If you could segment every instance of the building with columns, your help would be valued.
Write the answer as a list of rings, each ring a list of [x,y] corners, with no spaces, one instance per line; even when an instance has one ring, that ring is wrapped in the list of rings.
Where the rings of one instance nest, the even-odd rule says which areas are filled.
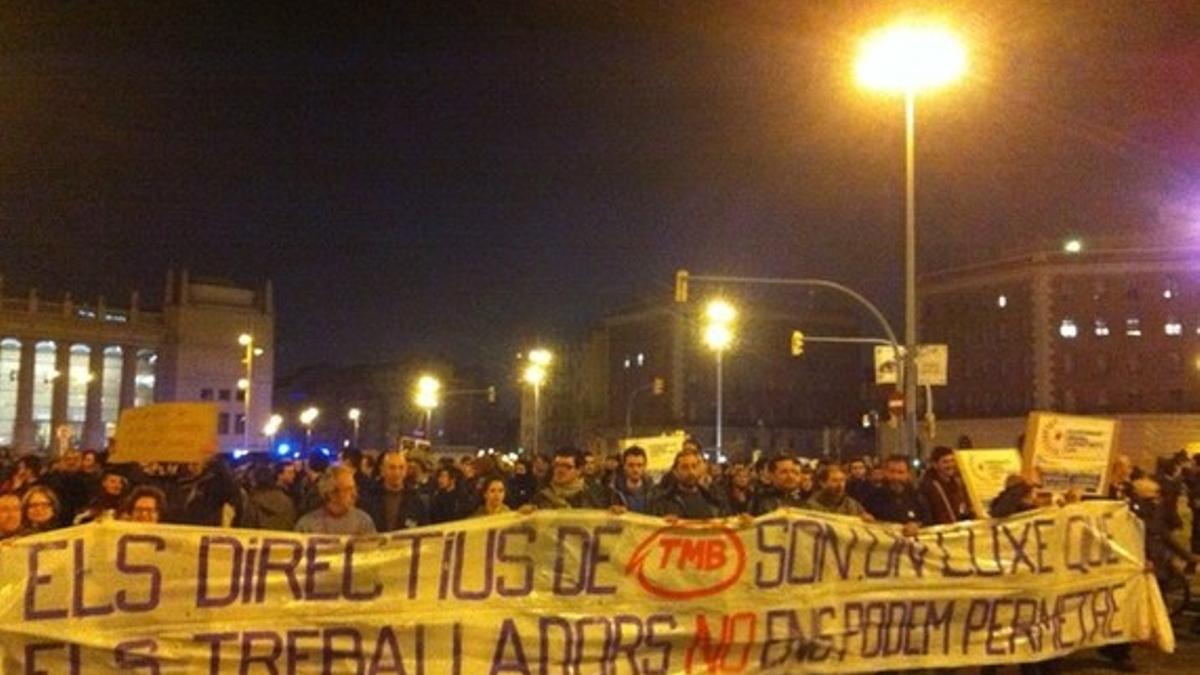
[[[6,297],[0,277],[0,446],[11,447],[18,454],[61,446],[64,441],[81,448],[103,449],[114,433],[121,410],[154,402],[210,400],[219,406],[218,430],[223,450],[266,444],[260,430],[270,414],[273,377],[274,311],[270,282],[258,290],[241,288],[223,281],[191,280],[187,271],[168,273],[162,310],[145,309],[136,290],[124,306],[110,304],[102,297],[92,301],[76,300],[69,294],[58,300],[42,299],[34,288],[21,298]],[[247,377],[246,348],[237,341],[242,333],[254,337],[251,377],[239,387],[239,380]]]

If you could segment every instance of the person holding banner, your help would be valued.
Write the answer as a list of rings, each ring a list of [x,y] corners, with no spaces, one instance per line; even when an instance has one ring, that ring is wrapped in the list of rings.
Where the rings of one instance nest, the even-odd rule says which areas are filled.
[[[726,509],[720,499],[712,492],[701,484],[701,480],[705,473],[704,461],[700,452],[692,448],[686,446],[676,456],[672,473],[675,479],[658,491],[651,501],[650,511],[653,515],[694,520],[703,520],[720,518],[726,515]]]
[[[40,485],[35,485],[26,491],[22,499],[22,528],[18,536],[26,536],[54,530],[60,527],[60,503],[56,494],[50,488]]]
[[[905,456],[896,454],[888,457],[884,463],[885,480],[883,486],[875,491],[866,505],[867,509],[878,521],[903,525],[905,536],[915,536],[920,527],[932,524],[928,505],[913,484],[909,462]]]
[[[622,514],[626,509],[620,502],[620,498],[608,486],[586,482],[580,474],[586,462],[583,455],[578,449],[568,446],[557,448],[554,454],[550,484],[536,494],[533,500],[534,506],[539,509],[560,509],[567,508],[590,509],[609,509]]]
[[[375,534],[377,531],[370,516],[355,506],[357,499],[357,488],[353,471],[345,466],[338,465],[327,469],[318,482],[318,491],[323,503],[322,507],[303,516],[297,522],[295,528],[297,532],[312,534],[347,535]]]
[[[0,496],[0,541],[15,537],[21,529],[21,499],[13,492],[2,492]]]
[[[869,522],[874,520],[861,504],[846,493],[847,475],[844,469],[838,464],[829,464],[820,468],[817,473],[817,482],[818,488],[805,504],[805,508],[821,512],[858,517]]]
[[[627,509],[637,513],[650,513],[650,503],[655,487],[653,480],[646,475],[647,457],[646,451],[642,447],[635,445],[626,448],[622,456],[621,470],[617,472],[612,482],[613,488],[622,499]]]
[[[370,511],[376,529],[381,532],[389,532],[422,526],[430,523],[429,505],[423,494],[407,483],[408,465],[406,454],[397,449],[384,451],[378,462],[382,479],[376,492],[377,496]]]
[[[801,467],[796,458],[786,455],[780,455],[771,459],[768,466],[770,484],[762,487],[751,501],[750,515],[757,516],[782,508],[805,508],[809,496],[803,488],[803,479]]]
[[[964,520],[969,520],[974,517],[965,487],[958,473],[953,449],[945,446],[936,446],[930,456],[930,466],[921,481],[920,491],[929,506],[933,524],[950,524]]]

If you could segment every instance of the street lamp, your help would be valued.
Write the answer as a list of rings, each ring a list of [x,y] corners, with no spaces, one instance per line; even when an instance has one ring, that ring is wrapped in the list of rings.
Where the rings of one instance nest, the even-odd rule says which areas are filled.
[[[353,438],[354,446],[358,448],[359,442],[359,434],[361,414],[361,410],[355,407],[348,410],[347,416],[353,424]]]
[[[262,429],[264,435],[268,437],[269,441],[268,445],[273,447],[275,438],[283,422],[283,416],[276,414],[272,414]]]
[[[263,350],[254,346],[254,337],[248,333],[244,333],[238,336],[238,344],[245,348],[244,355],[242,361],[245,367],[245,376],[238,380],[237,387],[243,394],[244,411],[243,416],[243,449],[248,450],[251,425],[251,400],[253,376],[253,364],[254,358],[263,354]]]
[[[528,356],[529,365],[527,365],[522,375],[523,381],[532,386],[534,395],[533,418],[533,440],[532,445],[533,455],[538,456],[540,449],[540,390],[547,377],[548,367],[552,360],[552,354],[546,349],[539,348],[529,351]]]
[[[966,70],[966,48],[956,36],[944,28],[926,24],[901,24],[874,33],[864,41],[857,64],[857,78],[862,85],[870,89],[903,94],[905,99],[906,131],[905,312],[904,368],[905,444],[914,453],[916,446],[917,370],[915,360],[918,345],[916,304],[915,177],[915,95],[919,92],[948,84],[960,78]]]
[[[736,318],[738,312],[731,304],[722,299],[714,299],[707,304],[705,311],[706,322],[703,332],[703,342],[716,353],[716,421],[715,425],[716,447],[720,450],[723,446],[723,352],[729,348],[733,340],[732,324]]]
[[[299,420],[305,427],[305,449],[306,451],[311,447],[312,426],[319,414],[319,409],[315,407],[309,407],[300,413]]]
[[[435,377],[428,375],[423,375],[417,380],[416,392],[414,398],[415,404],[424,411],[424,418],[425,436],[427,440],[432,440],[432,411],[440,405],[441,382]]]

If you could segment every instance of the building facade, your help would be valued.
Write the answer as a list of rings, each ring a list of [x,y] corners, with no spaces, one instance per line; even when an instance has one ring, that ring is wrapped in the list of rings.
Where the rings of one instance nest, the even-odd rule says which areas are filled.
[[[222,450],[262,446],[261,428],[270,413],[273,376],[274,313],[269,282],[261,291],[239,288],[224,282],[191,280],[186,271],[168,274],[164,304],[160,312],[142,308],[139,293],[133,292],[127,306],[113,306],[100,297],[95,302],[77,301],[69,295],[55,302],[40,298],[35,288],[22,298],[5,298],[0,279],[0,445],[21,453],[66,446],[103,449],[114,434],[121,410],[158,401],[211,400],[219,406],[218,428]],[[239,381],[247,376],[243,347],[237,342],[240,334],[251,334],[260,353],[255,359],[248,387],[239,388]],[[250,435],[244,434],[248,418]]]
[[[1189,412],[1200,408],[1200,249],[1194,245],[1126,238],[1092,241],[1072,252],[1047,246],[1038,251],[973,266],[951,269],[922,277],[920,284],[921,341],[949,344],[949,384],[934,393],[937,415],[955,418],[1020,417],[1035,409],[1090,414]]]

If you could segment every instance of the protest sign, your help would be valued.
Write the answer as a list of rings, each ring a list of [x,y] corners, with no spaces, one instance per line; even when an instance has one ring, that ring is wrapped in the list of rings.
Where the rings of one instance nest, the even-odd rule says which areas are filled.
[[[1023,450],[1025,476],[1049,492],[1062,493],[1072,489],[1082,495],[1105,496],[1107,492],[1107,481],[1114,443],[1117,436],[1117,424],[1116,420],[1042,412],[1034,412],[1029,415]]]
[[[117,426],[115,447],[110,458],[111,462],[202,462],[218,450],[217,421],[217,405],[210,403],[158,403],[150,405],[122,410]]]
[[[247,673],[597,673],[835,673],[1031,662],[1109,643],[1151,641],[1169,652],[1175,642],[1154,577],[1145,571],[1141,524],[1123,503],[1103,501],[1035,511],[1014,518],[934,527],[909,540],[894,527],[799,510],[777,511],[750,522],[668,523],[644,516],[593,511],[543,511],[532,515],[510,514],[357,538],[105,522],[37,535],[0,547],[0,668],[5,672],[103,674],[120,672]]]
[[[971,501],[973,512],[982,518],[989,514],[991,502],[1003,491],[1007,478],[1012,475],[1020,476],[1022,472],[1022,463],[1020,453],[1015,449],[955,449],[954,456],[961,476]]]
[[[618,446],[622,451],[635,445],[644,449],[647,454],[647,471],[657,474],[665,472],[671,469],[676,455],[681,451],[687,434],[683,431],[677,431],[672,434],[659,436],[621,439]]]

